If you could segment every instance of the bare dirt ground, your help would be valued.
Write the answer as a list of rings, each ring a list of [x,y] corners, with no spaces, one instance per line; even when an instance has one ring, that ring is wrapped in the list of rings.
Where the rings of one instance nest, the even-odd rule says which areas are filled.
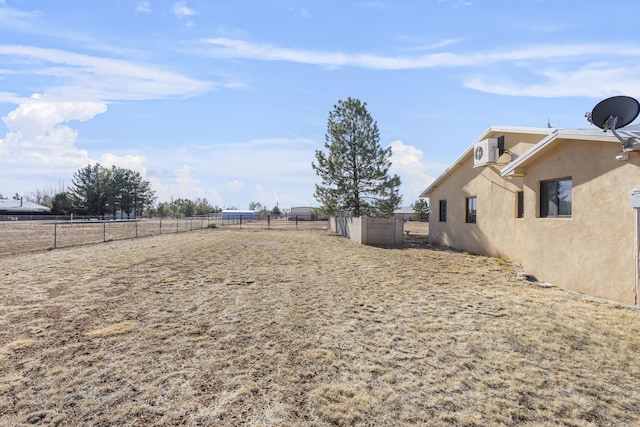
[[[424,230],[407,223],[411,231],[404,246],[389,248],[363,246],[321,230],[211,229],[12,256],[0,257],[0,425],[322,425],[552,425],[587,426],[640,424],[640,312],[634,308],[584,297],[517,279],[512,268],[499,260],[444,250],[426,244]]]

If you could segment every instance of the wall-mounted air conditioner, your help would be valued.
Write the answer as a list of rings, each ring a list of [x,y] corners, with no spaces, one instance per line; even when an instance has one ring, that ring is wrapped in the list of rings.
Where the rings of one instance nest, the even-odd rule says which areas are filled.
[[[473,152],[474,156],[474,167],[478,167],[485,166],[489,164],[495,163],[499,155],[498,138],[489,138],[488,139],[482,140],[474,144]]]

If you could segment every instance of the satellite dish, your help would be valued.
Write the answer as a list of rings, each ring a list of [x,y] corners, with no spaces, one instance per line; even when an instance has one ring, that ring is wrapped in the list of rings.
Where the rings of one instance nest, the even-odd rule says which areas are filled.
[[[591,113],[586,113],[585,116],[589,122],[605,131],[610,130],[623,146],[623,151],[616,157],[625,161],[628,157],[627,152],[640,150],[640,140],[634,136],[624,138],[616,131],[634,121],[640,112],[640,103],[634,98],[626,96],[614,96],[601,101],[594,107]]]
[[[640,112],[640,103],[634,98],[626,96],[614,96],[606,99],[598,103],[587,117],[591,123],[605,131],[609,129],[613,130],[621,128],[629,124],[634,121]]]

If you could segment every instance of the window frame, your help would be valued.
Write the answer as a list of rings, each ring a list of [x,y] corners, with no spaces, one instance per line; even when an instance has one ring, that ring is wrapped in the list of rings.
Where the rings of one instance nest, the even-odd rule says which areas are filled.
[[[572,176],[539,181],[539,214],[540,218],[572,218],[572,193],[573,187]],[[567,191],[566,186],[568,182],[569,187],[568,192],[568,201],[561,201],[561,194]],[[563,185],[566,188],[562,189]]]
[[[470,224],[477,224],[477,196],[472,196],[470,197],[466,197],[465,210],[465,223]]]
[[[446,221],[447,211],[447,201],[446,199],[443,199],[439,200],[439,222],[448,222]]]

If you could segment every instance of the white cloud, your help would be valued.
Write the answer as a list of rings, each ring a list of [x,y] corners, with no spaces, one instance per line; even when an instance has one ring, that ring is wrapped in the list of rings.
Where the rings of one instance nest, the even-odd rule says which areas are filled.
[[[424,153],[419,149],[413,146],[404,144],[402,141],[397,140],[390,144],[392,151],[390,173],[399,175],[402,181],[401,190],[403,197],[403,206],[407,206],[414,202],[418,198],[420,193],[426,189],[435,179],[426,173],[427,167],[423,162]]]
[[[239,180],[235,180],[226,183],[227,189],[230,191],[236,192],[241,190],[244,186],[244,182]]]
[[[5,168],[13,168],[19,163],[21,168],[59,167],[67,170],[81,167],[90,161],[87,151],[76,148],[77,132],[64,124],[72,120],[87,121],[107,111],[106,104],[95,102],[51,102],[35,95],[32,99],[26,100],[2,119],[9,131],[0,142],[1,151],[5,154],[0,160],[0,164]]]
[[[15,109],[2,118],[9,130],[0,141],[0,182],[9,182],[17,188],[37,188],[43,184],[38,176],[45,175],[51,180],[68,180],[80,168],[94,162],[87,151],[76,146],[78,132],[65,124],[72,120],[85,121],[105,112],[107,108],[105,104],[94,102],[77,103],[71,102],[53,102],[37,97],[25,100]]]
[[[50,102],[40,95],[32,95],[31,99],[23,102],[6,116],[1,119],[10,130],[20,132],[25,139],[31,140],[37,136],[43,136],[58,125],[72,120],[85,121],[89,120],[107,111],[107,105],[100,102]]]
[[[179,17],[192,16],[197,15],[197,11],[188,7],[186,1],[179,1],[174,4],[172,11],[173,12],[175,16]]]
[[[191,175],[191,168],[187,165],[183,165],[182,168],[175,171],[176,180],[177,184],[181,187],[194,186],[195,182]]]
[[[135,11],[141,13],[150,13],[152,12],[151,5],[149,1],[140,1],[137,5]]]
[[[203,188],[200,180],[193,175],[193,171],[190,165],[184,164],[181,168],[170,171],[168,176],[149,176],[148,180],[154,190],[159,201],[168,201],[174,198],[182,198],[194,201],[197,199],[207,199],[213,205],[223,206],[223,202],[217,191],[212,188]]]
[[[114,166],[132,170],[139,172],[143,178],[147,176],[147,169],[145,165],[147,158],[142,155],[126,155],[120,156],[109,153],[105,153],[100,156],[100,162],[103,166],[108,167]]]

